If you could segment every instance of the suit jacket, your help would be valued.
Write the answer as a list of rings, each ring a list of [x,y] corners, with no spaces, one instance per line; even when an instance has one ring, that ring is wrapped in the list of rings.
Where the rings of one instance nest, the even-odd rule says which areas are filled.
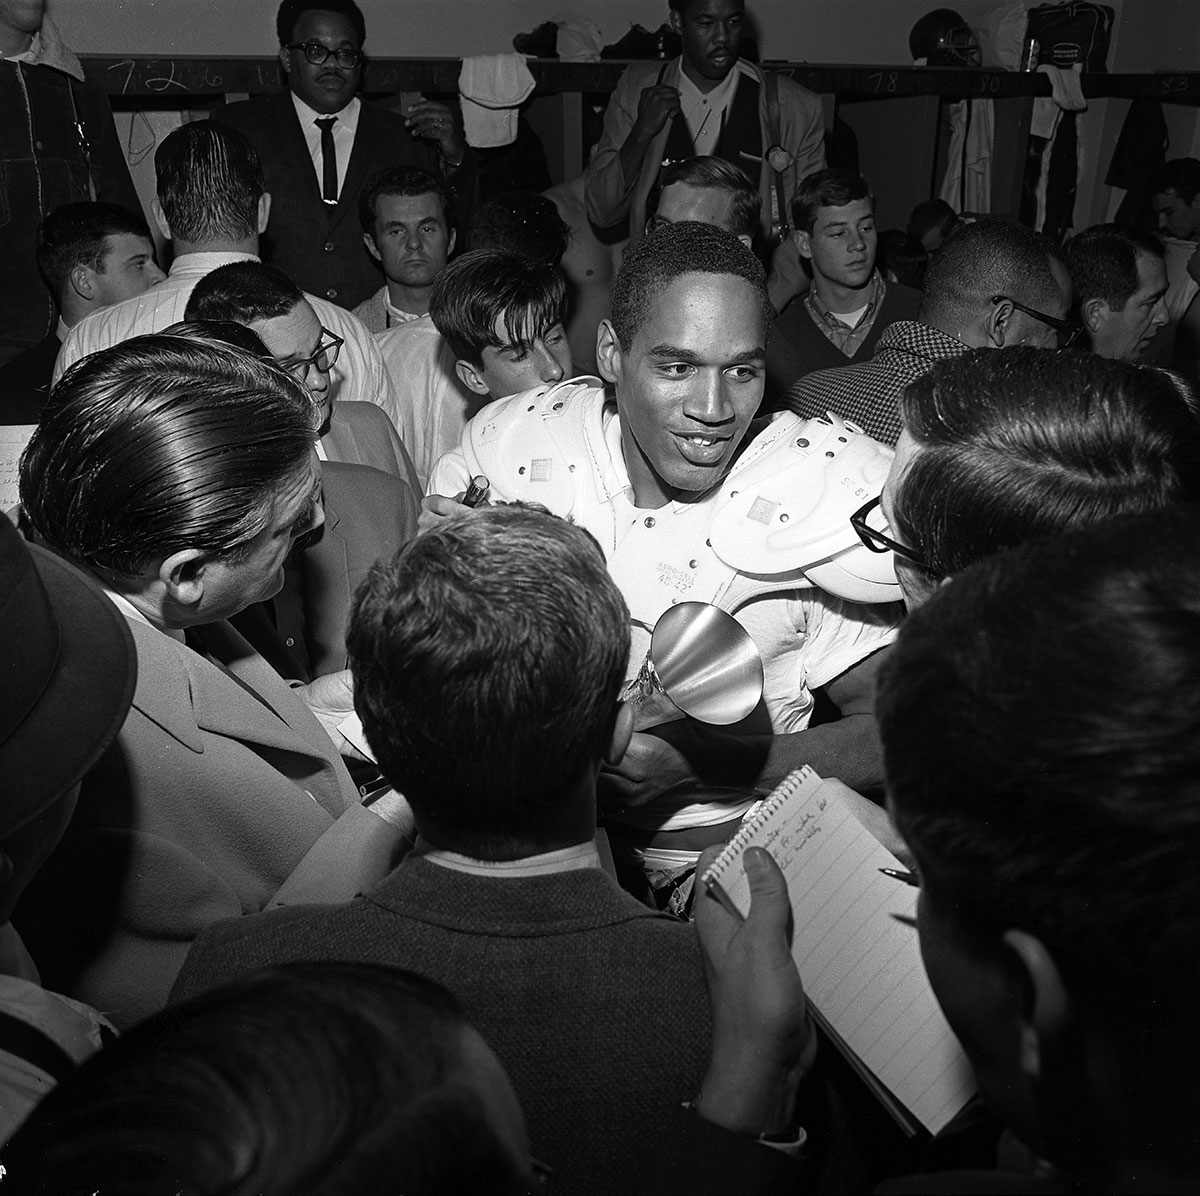
[[[213,112],[212,119],[238,130],[254,144],[263,165],[267,191],[272,195],[271,213],[261,249],[263,259],[287,273],[302,289],[351,309],[375,292],[384,281],[381,269],[364,247],[357,199],[366,182],[382,169],[411,163],[439,176],[442,170],[437,150],[411,136],[401,116],[364,103],[361,108],[353,147],[337,205],[326,205],[321,198],[319,182],[288,90],[232,104]],[[461,169],[454,174],[453,187],[467,182]]]
[[[230,626],[220,622],[203,629],[207,649],[225,668],[140,620],[129,618],[139,665],[133,705],[117,740],[84,781],[76,813],[64,837],[23,897],[14,919],[48,986],[97,1007],[122,1029],[162,1006],[192,939],[214,921],[263,909],[322,838],[346,836],[349,855],[369,851],[374,834],[395,840],[390,826],[358,804],[358,794],[332,742],[308,708]]]
[[[303,594],[306,636],[314,677],[347,667],[346,633],[355,592],[377,560],[388,560],[416,534],[420,500],[409,485],[392,475],[365,465],[327,462],[324,470],[325,522],[319,539],[302,554]]]
[[[370,402],[338,401],[334,404],[328,429],[321,438],[322,447],[330,461],[370,466],[395,476],[411,487],[414,496],[419,500],[422,490],[410,453],[401,440],[396,427],[382,407]]]
[[[656,1131],[670,1107],[695,1097],[705,1066],[711,1030],[695,928],[649,910],[621,891],[599,868],[523,878],[480,877],[451,871],[423,859],[408,857],[375,890],[344,906],[289,910],[213,927],[194,946],[171,997],[178,1000],[259,968],[290,960],[332,959],[390,964],[415,970],[448,988],[503,1063],[526,1115],[533,1154],[555,1169],[553,1189],[556,1193],[633,1191],[639,1158],[655,1145]]]
[[[323,502],[326,522],[307,546],[292,553],[285,565],[285,584],[279,595],[241,611],[229,621],[283,678],[305,682],[348,666],[345,637],[355,592],[377,560],[387,560],[416,534],[421,495],[414,468],[388,416],[372,403],[335,403],[330,428],[320,441],[328,457],[323,469]]]

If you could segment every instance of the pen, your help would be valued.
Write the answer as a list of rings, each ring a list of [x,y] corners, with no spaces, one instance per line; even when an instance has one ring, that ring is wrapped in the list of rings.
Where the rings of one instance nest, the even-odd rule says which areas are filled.
[[[901,881],[914,887],[919,887],[920,882],[918,876],[911,872],[888,868],[879,868],[878,871],[883,874],[894,879]]]
[[[471,478],[470,484],[463,498],[463,505],[470,508],[477,507],[485,498],[490,487],[490,483],[487,477],[483,475],[477,475]]]

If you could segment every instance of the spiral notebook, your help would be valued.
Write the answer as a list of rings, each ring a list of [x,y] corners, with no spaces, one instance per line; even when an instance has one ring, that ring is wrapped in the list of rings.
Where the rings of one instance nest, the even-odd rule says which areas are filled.
[[[939,1007],[923,969],[915,923],[917,889],[878,871],[899,866],[895,857],[877,842],[844,802],[809,766],[791,773],[757,809],[700,879],[710,894],[744,917],[750,906],[750,890],[740,859],[748,847],[759,846],[771,852],[787,879],[794,923],[792,950],[813,1014],[843,1055],[907,1133],[940,1131],[976,1091],[970,1065]]]

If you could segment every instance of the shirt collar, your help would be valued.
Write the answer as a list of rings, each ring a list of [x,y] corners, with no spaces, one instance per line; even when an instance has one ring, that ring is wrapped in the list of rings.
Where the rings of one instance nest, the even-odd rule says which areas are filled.
[[[870,319],[886,294],[886,283],[877,268],[873,273],[871,294],[866,306],[856,325]],[[828,310],[818,301],[815,287],[810,287],[806,298],[810,311],[826,322],[836,322],[844,327],[848,327],[838,314]]]
[[[361,100],[355,95],[343,109],[335,113],[321,113],[312,108],[297,96],[295,92],[291,92],[291,98],[301,126],[307,129],[319,118],[334,116],[353,134],[355,134],[361,108]]]
[[[412,313],[404,311],[391,304],[389,294],[385,285],[384,290],[384,301],[385,311],[389,319],[390,327],[411,322],[421,318],[429,313]]]
[[[260,260],[257,255],[240,252],[210,251],[198,251],[177,256],[173,261],[168,272],[168,277],[174,279],[181,277],[201,277],[222,266],[236,262]]]
[[[66,47],[51,17],[47,13],[43,18],[41,27],[34,37],[26,51],[7,60],[51,67],[67,73],[82,83],[86,79],[80,61],[73,52]]]
[[[126,616],[155,629],[180,643],[185,643],[185,635],[181,629],[165,628],[152,623],[143,613],[126,598],[101,582],[102,587],[105,593],[117,608]]]
[[[702,93],[686,74],[681,56],[678,71],[681,103],[686,108],[690,108],[704,101],[709,107],[721,110],[728,105],[736,89],[740,75],[753,73],[745,62],[739,58],[724,79],[707,93]]]
[[[496,861],[479,859],[438,848],[418,835],[413,851],[414,855],[421,856],[429,862],[451,870],[473,875],[506,878],[520,878],[602,867],[598,851],[593,840],[548,852],[513,860]]]

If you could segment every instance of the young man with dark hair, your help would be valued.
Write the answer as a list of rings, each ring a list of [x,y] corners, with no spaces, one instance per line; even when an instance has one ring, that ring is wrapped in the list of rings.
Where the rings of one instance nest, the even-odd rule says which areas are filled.
[[[538,262],[558,266],[565,254],[571,233],[553,201],[545,195],[527,191],[511,191],[495,195],[478,208],[472,218],[467,238],[467,248],[471,250],[495,249],[513,253]]]
[[[288,86],[284,92],[242,101],[217,110],[211,118],[238,130],[257,148],[264,164],[266,187],[275,199],[265,231],[264,259],[291,275],[304,290],[352,310],[379,288],[380,272],[363,246],[363,235],[371,229],[360,221],[357,199],[365,182],[381,170],[398,165],[417,165],[447,180],[456,190],[470,185],[470,170],[458,170],[470,157],[458,119],[447,105],[421,99],[403,117],[362,101],[357,95],[363,76],[365,22],[355,0],[284,0],[278,12],[279,61]]]
[[[454,195],[442,180],[417,166],[397,166],[375,175],[359,196],[359,215],[367,251],[381,264],[386,282],[377,293],[357,306],[353,311],[374,335],[428,313],[430,290],[456,244]]]
[[[550,199],[533,193],[510,193],[487,202],[472,223],[469,241],[487,246],[467,253],[443,270],[432,290],[430,315],[396,326],[379,337],[379,346],[401,401],[394,416],[424,486],[438,459],[457,445],[468,421],[490,400],[559,381],[574,373],[565,329],[566,283],[557,266],[566,245],[567,229]],[[452,345],[442,331],[443,321],[455,340]]]
[[[908,551],[896,556],[896,574],[910,606],[920,603],[941,582],[984,557],[1030,539],[1052,535],[1118,515],[1165,508],[1176,503],[1200,501],[1200,427],[1183,391],[1168,373],[1076,352],[1049,353],[1025,348],[998,354],[978,350],[940,363],[906,389],[901,404],[905,427],[881,495],[879,514]]]
[[[90,313],[139,295],[165,278],[157,265],[149,228],[142,214],[111,203],[83,202],[63,205],[45,218],[38,232],[37,257],[39,269],[59,308],[58,326],[38,345],[17,356],[0,369],[0,422],[12,424],[36,423],[46,400],[57,355],[67,332]]]
[[[618,703],[629,646],[628,612],[596,542],[583,530],[540,510],[505,504],[438,524],[376,570],[358,597],[350,638],[356,699],[368,740],[388,779],[409,793],[420,833],[415,849],[380,886],[344,906],[309,907],[214,929],[193,951],[174,994],[183,997],[271,963],[324,958],[394,964],[415,970],[448,988],[506,1068],[526,1114],[532,1152],[552,1167],[563,1192],[631,1191],[637,1188],[639,1156],[653,1146],[666,1110],[696,1096],[704,1068],[710,1030],[695,928],[655,914],[621,891],[601,867],[595,843],[597,774],[603,761],[619,759],[633,727],[629,708]]]
[[[1193,996],[1199,966],[1196,917],[1200,811],[1194,714],[1197,704],[1200,537],[1194,511],[1179,508],[1123,519],[1009,552],[956,578],[906,623],[878,691],[891,811],[920,872],[919,933],[927,972],[946,1017],[971,1058],[984,1098],[1040,1163],[1038,1174],[920,1176],[902,1191],[1191,1191],[1200,1181],[1195,1074],[1200,1055]]]
[[[608,102],[602,137],[589,167],[587,201],[590,218],[600,227],[610,227],[627,218],[635,237],[646,224],[646,198],[666,167],[696,156],[718,156],[746,170],[762,198],[760,230],[764,242],[774,244],[788,217],[789,205],[802,178],[825,166],[824,121],[819,97],[785,77],[774,76],[739,56],[745,18],[744,0],[669,0],[671,28],[682,38],[682,55],[668,63],[638,62],[627,68]]]
[[[830,410],[853,422],[881,442],[895,444],[901,430],[899,399],[906,386],[940,360],[960,355],[970,348],[1050,347],[1070,343],[1080,328],[1067,319],[1071,301],[1070,277],[1055,244],[1014,221],[988,217],[958,230],[930,261],[916,320],[898,320],[881,333],[874,357],[848,366],[820,371],[800,378],[782,398],[784,407],[811,418]]]
[[[874,213],[874,198],[865,180],[854,172],[832,168],[810,175],[801,182],[792,205],[793,234],[800,257],[807,262],[813,280],[807,292],[791,301],[775,322],[768,353],[768,400],[772,402],[803,376],[822,369],[841,367],[870,357],[883,332],[896,320],[916,318],[921,294],[901,284],[887,282],[876,267],[877,236]]]
[[[708,223],[726,229],[753,249],[757,235],[762,199],[745,173],[738,167],[718,157],[698,157],[676,163],[666,169],[647,199],[647,219],[645,232],[649,233],[670,224],[686,221]]]
[[[874,654],[890,640],[897,611],[887,602],[898,594],[889,566],[882,576],[849,528],[852,498],[881,481],[889,454],[868,439],[830,421],[781,418],[755,436],[748,435],[761,398],[765,340],[772,314],[761,264],[736,237],[711,225],[681,222],[644,238],[627,252],[613,292],[611,318],[601,323],[596,352],[607,388],[587,379],[513,396],[470,422],[459,447],[438,463],[425,504],[429,517],[457,509],[452,500],[476,473],[489,477],[493,501],[538,501],[596,535],[631,609],[636,635],[628,676],[636,675],[648,647],[649,631],[671,604],[686,600],[715,602],[738,618],[759,647],[767,674],[762,704],[730,733],[684,720],[635,737],[635,754],[612,785],[623,800],[608,820],[638,862],[657,874],[664,901],[687,898],[685,883],[700,847],[729,837],[751,800],[743,795],[713,800],[715,785],[773,785],[804,760],[869,787],[878,781],[870,692]],[[808,728],[817,687],[822,687],[845,717],[822,727]],[[827,467],[846,481],[825,485]],[[815,496],[807,505],[796,504],[799,493]]]
[[[944,242],[960,225],[959,217],[952,206],[944,199],[934,198],[917,204],[910,214],[907,226],[907,232],[919,241],[927,253],[931,254],[941,247]]]
[[[1200,239],[1200,159],[1186,157],[1167,161],[1156,184],[1153,205],[1160,231],[1168,236],[1182,240],[1193,241]]]
[[[1075,304],[1093,352],[1105,358],[1135,361],[1146,357],[1159,331],[1170,321],[1166,301],[1168,282],[1163,245],[1155,236],[1116,224],[1102,224],[1083,230],[1065,244],[1064,255],[1073,285]]]
[[[193,121],[178,128],[163,140],[154,154],[158,193],[151,207],[162,234],[173,243],[174,257],[167,278],[148,292],[88,316],[69,332],[56,363],[55,379],[82,357],[135,336],[155,332],[183,319],[192,289],[207,273],[233,262],[258,262],[259,241],[272,205],[272,196],[264,190],[263,172],[254,148],[239,132],[211,121]],[[374,402],[390,414],[395,399],[374,339],[351,313],[327,300],[309,294],[308,300],[322,326],[344,342],[332,375],[342,399]]]
[[[564,326],[567,283],[556,266],[540,264],[499,250],[476,250],[455,262],[435,287],[430,316],[454,358],[456,375],[472,392],[495,399],[563,379],[572,366]]]

